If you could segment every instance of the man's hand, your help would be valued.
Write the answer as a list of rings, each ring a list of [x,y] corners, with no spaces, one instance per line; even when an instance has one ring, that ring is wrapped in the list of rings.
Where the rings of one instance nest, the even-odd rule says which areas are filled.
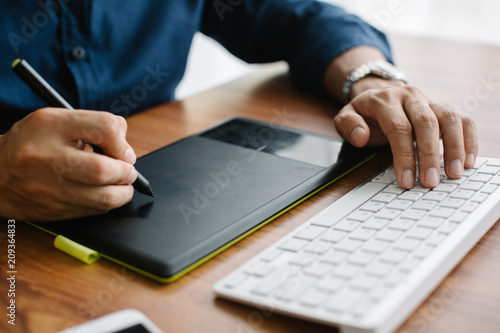
[[[352,99],[335,117],[336,128],[344,139],[357,146],[390,144],[393,155],[393,161],[397,180],[401,187],[408,189],[414,187],[416,174],[415,150],[417,151],[419,172],[418,177],[424,187],[436,187],[440,179],[440,137],[443,141],[445,173],[449,178],[458,178],[462,176],[464,168],[473,168],[478,151],[477,131],[474,122],[469,118],[455,112],[451,107],[430,101],[420,90],[397,80],[389,80],[373,77],[365,77],[352,85],[351,95]],[[343,100],[342,85],[351,71],[366,62],[385,58],[378,50],[370,47],[360,47],[350,50],[333,60],[325,75],[326,89],[339,100]]]
[[[14,125],[10,131],[0,137],[0,216],[28,221],[52,221],[98,214],[123,205],[131,200],[133,193],[132,184],[138,175],[133,166],[137,157],[125,139],[127,127],[125,119],[105,112],[45,108],[35,111]],[[98,144],[107,156],[84,150],[84,142]]]
[[[420,183],[426,187],[434,187],[438,185],[440,178],[440,159],[439,138],[443,139],[445,173],[449,178],[458,178],[462,176],[464,167],[473,168],[478,149],[476,127],[472,120],[455,112],[452,108],[442,104],[430,102],[426,96],[416,88],[411,86],[402,86],[379,89],[368,89],[357,95],[335,116],[335,124],[341,136],[354,145],[360,147],[366,145],[379,145],[389,143],[394,157],[393,161],[398,183],[404,188],[408,189],[414,187],[416,163],[415,159],[414,142],[416,143]]]

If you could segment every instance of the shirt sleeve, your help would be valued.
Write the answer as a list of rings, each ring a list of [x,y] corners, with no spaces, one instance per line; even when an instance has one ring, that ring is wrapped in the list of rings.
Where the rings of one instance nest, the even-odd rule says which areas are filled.
[[[314,0],[206,0],[201,27],[201,32],[217,40],[232,53],[243,60],[252,63],[270,62],[284,60],[288,62],[292,81],[302,89],[319,92],[325,92],[324,81],[324,74],[331,61],[344,52],[357,46],[371,46],[380,50],[388,60],[392,62],[391,51],[385,35],[356,16],[349,14],[340,7]]]

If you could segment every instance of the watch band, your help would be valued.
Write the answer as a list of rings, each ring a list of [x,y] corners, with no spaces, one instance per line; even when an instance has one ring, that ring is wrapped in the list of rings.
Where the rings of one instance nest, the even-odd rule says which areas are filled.
[[[386,61],[380,60],[372,61],[363,64],[351,72],[344,83],[342,89],[343,94],[346,102],[349,102],[351,93],[352,85],[362,79],[368,76],[372,76],[390,80],[400,80],[406,83],[408,83],[406,78],[403,72],[398,69],[390,63]]]

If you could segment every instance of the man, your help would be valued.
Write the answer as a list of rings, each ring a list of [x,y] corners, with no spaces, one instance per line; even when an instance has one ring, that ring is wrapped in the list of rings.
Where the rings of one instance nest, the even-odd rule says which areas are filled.
[[[176,0],[155,2],[122,0],[100,2],[88,0],[41,0],[37,2],[4,1],[0,6],[2,15],[0,49],[0,88],[1,125],[6,132],[0,139],[0,216],[33,221],[48,221],[102,213],[130,202],[133,192],[132,183],[137,175],[133,165],[137,157],[125,139],[127,126],[123,116],[145,109],[173,98],[174,89],[182,77],[193,34],[199,30],[222,43],[230,52],[249,62],[287,61],[290,66],[290,76],[297,86],[315,93],[327,93],[348,104],[334,117],[339,134],[356,146],[390,144],[394,157],[395,172],[400,185],[405,188],[414,187],[416,166],[414,141],[418,149],[419,180],[425,187],[435,187],[439,181],[439,137],[444,141],[445,173],[452,178],[461,177],[464,168],[472,167],[478,152],[476,128],[471,120],[456,113],[447,106],[432,102],[416,88],[406,84],[392,68],[388,79],[373,76],[379,66],[388,66],[375,61],[391,61],[390,48],[383,34],[340,8],[311,0]],[[25,85],[10,72],[10,63],[17,57],[25,58],[73,105],[81,109],[110,111],[114,113],[47,108]],[[107,156],[89,153],[81,149],[81,141],[99,144]]]

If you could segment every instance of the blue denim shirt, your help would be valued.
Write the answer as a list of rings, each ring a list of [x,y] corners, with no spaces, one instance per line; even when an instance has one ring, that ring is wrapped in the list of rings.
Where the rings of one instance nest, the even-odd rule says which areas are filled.
[[[323,77],[328,64],[339,54],[357,45],[369,45],[379,48],[390,60],[390,48],[384,35],[358,18],[335,6],[312,0],[177,0],[151,1],[123,0],[4,0],[0,4],[0,133],[5,132],[15,122],[34,110],[46,106],[11,70],[11,63],[16,58],[24,58],[64,97],[76,108],[103,110],[126,116],[172,99],[176,88],[184,73],[187,58],[194,33],[200,31],[218,41],[234,54],[247,62],[256,63],[285,60],[289,63],[291,78],[299,87],[318,92],[324,91]]]

